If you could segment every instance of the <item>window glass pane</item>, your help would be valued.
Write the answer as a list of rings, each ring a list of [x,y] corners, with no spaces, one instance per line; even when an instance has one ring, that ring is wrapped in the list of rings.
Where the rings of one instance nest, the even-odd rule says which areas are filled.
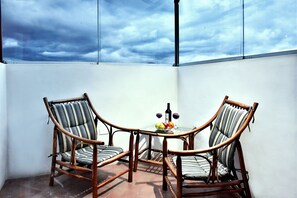
[[[100,0],[99,6],[100,20],[100,62],[120,62],[153,63],[168,63],[172,64],[174,61],[174,21],[173,0],[123,0]]]
[[[242,40],[243,36],[242,21],[242,5],[241,0],[199,0],[201,1],[193,0],[180,0],[180,63],[191,62],[213,59],[230,57],[242,55]]]
[[[263,0],[259,1],[247,0],[245,2],[245,55],[259,54],[273,52],[297,49],[297,0]]]
[[[97,3],[93,0],[69,0],[65,1],[57,0],[2,0],[3,42],[3,54],[4,60],[8,62],[17,61],[97,61]]]

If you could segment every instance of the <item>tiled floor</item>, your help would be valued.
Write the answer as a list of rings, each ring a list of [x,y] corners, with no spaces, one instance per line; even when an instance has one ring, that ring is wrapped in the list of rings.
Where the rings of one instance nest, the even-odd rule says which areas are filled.
[[[62,176],[57,178],[53,187],[48,187],[49,176],[47,175],[36,177],[12,180],[7,180],[4,186],[0,192],[0,198],[48,198],[46,197],[54,198],[81,198],[83,197],[88,198],[92,197],[91,193],[90,182],[69,177],[70,176]],[[147,165],[140,163],[138,167],[138,171],[134,172],[132,184],[127,182],[127,174],[123,175],[121,178],[117,179],[101,189],[99,189],[99,197],[106,198],[168,198],[172,197],[169,190],[164,192],[162,189],[162,172],[161,167]],[[112,175],[112,171],[121,169],[127,164],[115,164],[103,169],[99,176],[100,180],[104,180],[108,175]],[[227,198],[231,195],[225,196],[213,196],[210,198]]]

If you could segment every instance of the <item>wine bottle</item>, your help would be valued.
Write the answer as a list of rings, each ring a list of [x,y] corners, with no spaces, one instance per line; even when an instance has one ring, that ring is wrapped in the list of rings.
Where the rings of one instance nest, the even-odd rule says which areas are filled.
[[[171,122],[172,112],[170,109],[170,103],[167,103],[167,108],[165,112],[165,123]]]

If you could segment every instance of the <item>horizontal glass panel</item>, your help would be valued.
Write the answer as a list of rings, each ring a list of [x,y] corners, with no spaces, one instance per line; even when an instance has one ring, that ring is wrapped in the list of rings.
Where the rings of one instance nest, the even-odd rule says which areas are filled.
[[[161,63],[170,64],[174,63],[174,0],[127,0],[123,1],[115,0],[69,0],[65,1],[55,0],[2,0],[3,57],[6,62],[33,61],[69,61],[151,63]],[[180,0],[180,63],[185,63],[242,56],[253,55],[297,49],[297,0],[264,0],[260,1],[246,0]],[[99,3],[99,17],[97,13],[97,3]],[[244,18],[243,16],[242,3],[244,3]]]
[[[4,60],[8,62],[29,61],[97,61],[97,11],[96,1],[92,0],[69,0],[65,1],[57,0],[2,0],[3,41],[3,54]]]
[[[247,0],[245,2],[245,55],[250,55],[274,52],[290,50],[297,49],[297,0],[263,0],[259,1]]]
[[[243,36],[242,17],[242,5],[241,0],[203,0],[199,1],[195,0],[180,0],[180,63],[192,62],[206,60],[230,57],[242,55],[242,40]]]
[[[172,64],[174,61],[174,20],[173,1],[169,0],[123,0],[100,0],[99,6],[100,20],[100,62],[113,62],[146,63],[168,63]]]

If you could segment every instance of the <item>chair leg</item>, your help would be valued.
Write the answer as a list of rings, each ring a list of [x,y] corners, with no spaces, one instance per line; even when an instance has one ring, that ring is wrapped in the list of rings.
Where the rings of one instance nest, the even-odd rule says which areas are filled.
[[[55,170],[56,162],[56,158],[54,155],[52,158],[51,172],[50,175],[49,186],[53,186],[54,184],[54,178]]]
[[[129,147],[130,145],[129,152],[130,150],[129,157],[129,169],[128,178],[128,182],[132,182],[133,180],[133,149],[134,135],[132,132],[130,135],[130,142]]]
[[[128,157],[130,158],[129,161],[129,169],[128,178],[128,182],[132,182],[133,180],[133,160],[130,160],[134,157]]]
[[[136,134],[135,150],[135,152],[134,156],[135,154],[134,158],[135,156],[134,164],[134,172],[138,171],[137,170],[138,164],[138,159],[139,155],[138,157],[139,151],[139,133]]]
[[[97,166],[94,166],[93,164],[92,177],[92,192],[93,198],[97,198],[98,196],[97,181]]]
[[[244,185],[246,197],[249,198],[251,198],[251,195],[249,186],[246,175],[244,172],[243,176],[244,174],[243,179]]]
[[[97,174],[98,169],[97,164],[97,145],[93,145],[93,156],[92,173],[92,190],[93,198],[97,198],[98,196],[97,181],[98,183]]]
[[[167,183],[166,178],[168,174],[168,168],[167,164],[165,160],[167,156],[167,140],[165,137],[163,140],[163,164],[162,162],[163,170],[163,177],[162,186],[163,190],[165,190],[166,192],[167,188]]]
[[[168,174],[167,165],[164,159],[163,161],[163,177],[162,186],[164,191],[168,190],[167,189],[167,185],[166,178]]]
[[[177,180],[176,193],[176,197],[178,198],[182,198],[182,177],[181,162],[181,157],[179,156],[177,156],[176,167],[177,167],[176,172],[177,170]]]
[[[239,161],[241,169],[242,176],[243,182],[244,187],[245,195],[247,198],[251,198],[251,194],[248,182],[247,173],[245,166],[241,144],[239,143],[237,146],[238,151]]]
[[[54,177],[56,164],[56,160],[57,146],[57,131],[55,128],[53,131],[53,142],[52,157],[51,170],[50,177],[49,186],[53,186],[54,184]]]

